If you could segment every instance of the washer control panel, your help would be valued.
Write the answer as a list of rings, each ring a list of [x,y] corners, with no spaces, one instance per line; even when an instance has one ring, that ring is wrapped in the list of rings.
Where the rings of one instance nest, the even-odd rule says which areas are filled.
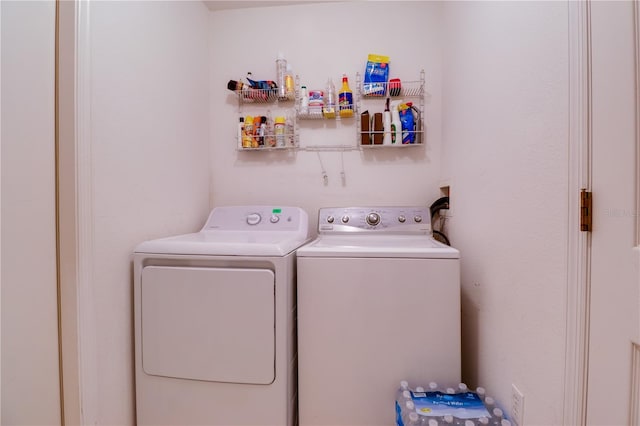
[[[318,218],[318,233],[359,232],[417,233],[426,234],[431,233],[431,220],[429,208],[420,206],[411,207],[346,207],[320,208]]]

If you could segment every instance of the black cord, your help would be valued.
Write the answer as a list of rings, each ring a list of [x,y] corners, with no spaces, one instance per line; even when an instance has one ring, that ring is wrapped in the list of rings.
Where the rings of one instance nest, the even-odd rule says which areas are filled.
[[[432,231],[433,235],[433,236],[436,240],[441,242],[449,246],[450,246],[450,242],[449,240],[445,234],[439,231],[435,230]]]

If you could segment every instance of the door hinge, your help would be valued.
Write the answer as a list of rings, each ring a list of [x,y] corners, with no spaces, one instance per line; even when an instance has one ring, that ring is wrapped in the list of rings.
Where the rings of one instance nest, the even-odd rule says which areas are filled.
[[[590,232],[592,231],[592,192],[582,189],[580,199],[580,227],[581,231]]]

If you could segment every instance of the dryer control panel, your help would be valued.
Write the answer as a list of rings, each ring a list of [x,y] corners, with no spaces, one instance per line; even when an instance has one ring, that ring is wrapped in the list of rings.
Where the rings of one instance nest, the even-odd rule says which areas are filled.
[[[213,209],[202,231],[248,231],[252,232],[269,231],[283,232],[284,231],[302,231],[307,232],[308,224],[308,217],[305,211],[297,207],[275,206],[266,206],[233,206],[217,207]]]
[[[337,207],[320,209],[318,219],[318,233],[366,232],[387,233],[431,234],[431,220],[429,208],[420,206],[411,207]]]

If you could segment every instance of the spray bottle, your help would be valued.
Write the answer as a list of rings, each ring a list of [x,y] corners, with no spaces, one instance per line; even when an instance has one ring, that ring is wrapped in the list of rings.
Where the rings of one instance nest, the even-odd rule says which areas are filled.
[[[398,108],[402,101],[392,101],[391,104],[391,144],[402,144],[402,130],[400,117]]]
[[[387,97],[386,102],[385,109],[383,113],[383,127],[384,131],[383,136],[383,145],[390,145],[392,142],[391,132],[392,132],[391,124],[392,122],[390,108],[390,99]]]

